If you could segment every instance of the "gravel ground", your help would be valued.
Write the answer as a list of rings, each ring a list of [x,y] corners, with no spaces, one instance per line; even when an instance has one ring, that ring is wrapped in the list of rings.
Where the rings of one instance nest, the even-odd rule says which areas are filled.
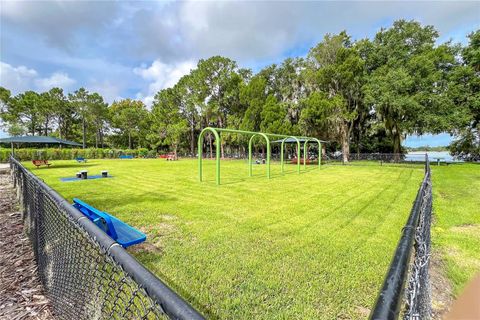
[[[14,190],[9,176],[4,168],[0,168],[0,203],[0,319],[10,320],[31,319],[39,319],[44,320],[53,318],[48,299],[45,297],[42,286],[37,275],[37,269],[31,245],[28,238],[23,231],[23,223],[16,199]]]

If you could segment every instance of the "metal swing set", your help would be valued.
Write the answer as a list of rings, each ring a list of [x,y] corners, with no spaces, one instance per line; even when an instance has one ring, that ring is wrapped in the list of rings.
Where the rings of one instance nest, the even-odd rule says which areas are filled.
[[[242,134],[250,136],[248,147],[248,156],[249,176],[252,177],[252,147],[255,138],[260,137],[264,139],[266,143],[266,175],[269,180],[271,177],[270,165],[271,151],[271,143],[270,138],[279,138],[282,139],[274,142],[281,141],[281,156],[280,160],[281,164],[281,172],[284,173],[284,165],[285,159],[284,154],[285,148],[285,144],[288,139],[292,139],[297,144],[297,173],[301,173],[301,163],[300,159],[301,149],[301,142],[303,142],[303,165],[305,170],[306,168],[308,149],[308,142],[316,142],[318,145],[318,167],[321,168],[321,158],[322,142],[326,142],[316,138],[310,137],[301,137],[286,135],[268,133],[229,129],[210,127],[206,127],[201,132],[198,138],[198,159],[199,181],[203,180],[202,166],[203,154],[203,144],[205,134],[209,132],[213,134],[215,138],[216,176],[216,184],[220,185],[221,180],[220,171],[220,164],[221,156],[220,152],[221,140],[221,132]]]

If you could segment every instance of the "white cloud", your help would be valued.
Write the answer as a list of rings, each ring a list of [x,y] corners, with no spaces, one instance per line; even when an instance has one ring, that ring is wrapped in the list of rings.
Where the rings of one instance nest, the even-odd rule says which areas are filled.
[[[77,49],[78,43],[76,40],[79,35],[84,36],[86,32],[94,37],[98,35],[102,29],[107,29],[113,19],[114,20],[120,6],[113,1],[2,1],[0,13],[2,20],[2,24],[9,25],[16,29],[23,30],[34,37],[38,37],[45,41],[51,46],[68,50]]]
[[[479,24],[480,2],[455,2],[451,1],[433,2],[409,1],[407,6],[404,2],[375,2],[353,1],[348,2],[326,1],[282,1],[278,2],[268,1],[243,2],[225,1],[181,1],[159,8],[153,3],[147,3],[148,8],[136,11],[132,16],[130,25],[133,31],[135,46],[131,46],[133,54],[147,58],[158,57],[164,62],[189,60],[208,57],[214,55],[223,55],[234,59],[243,64],[256,64],[274,59],[279,60],[288,52],[315,45],[327,33],[335,33],[345,30],[355,38],[371,37],[382,27],[389,27],[395,19],[415,19],[424,24],[433,24],[443,36],[452,30],[467,29],[474,30]],[[464,40],[460,34],[456,41]]]
[[[57,73],[53,73],[50,77],[36,79],[35,82],[36,87],[42,90],[47,91],[54,87],[67,88],[69,87],[76,82],[76,81],[68,76],[68,74],[61,72],[55,72]]]
[[[40,77],[39,73],[35,70],[24,66],[18,66],[16,67],[0,61],[0,85],[10,90],[14,94],[29,90],[46,91],[54,87],[59,87],[67,90],[71,85],[75,83],[76,81],[63,72],[55,72],[47,77]]]
[[[407,3],[388,1],[245,1],[241,2],[209,1],[196,2],[192,1],[169,2],[141,1],[2,1],[0,13],[0,40],[1,54],[10,64],[1,64],[0,84],[15,92],[45,88],[51,84],[68,85],[84,86],[90,91],[102,93],[109,102],[120,97],[136,97],[150,104],[158,90],[174,85],[180,77],[194,67],[193,61],[215,55],[221,55],[234,59],[243,67],[261,68],[267,64],[281,61],[287,56],[300,56],[322,39],[325,33],[345,30],[355,38],[371,37],[382,27],[389,27],[394,20],[402,18],[419,20],[422,24],[433,24],[441,33],[441,42],[453,37],[455,41],[461,41],[467,33],[479,27],[480,2],[446,1],[411,1]],[[148,64],[139,66],[144,60]]]
[[[14,92],[18,92],[32,89],[31,85],[33,80],[39,75],[34,69],[30,69],[24,66],[15,67],[3,62],[0,62],[0,85]]]
[[[159,60],[155,60],[150,66],[143,65],[134,69],[133,72],[149,82],[148,89],[137,94],[137,99],[142,99],[146,105],[151,105],[154,96],[159,90],[172,87],[176,84],[181,77],[189,73],[195,67],[195,63],[192,61],[186,61],[179,63],[166,64]]]
[[[454,36],[456,41],[463,40],[465,34],[452,32],[456,30],[472,31],[479,26],[480,1],[410,1],[406,4],[400,1],[245,1],[241,2],[227,1],[182,1],[178,2],[136,1],[4,1],[0,11],[5,51],[21,52],[5,44],[7,35],[14,42],[21,38],[39,42],[51,48],[60,49],[73,57],[96,57],[106,61],[124,62],[129,59],[130,66],[146,61],[158,59],[165,63],[196,60],[214,55],[223,55],[236,60],[242,65],[263,64],[267,61],[281,60],[287,52],[300,48],[304,51],[315,44],[328,32],[338,32],[345,29],[356,38],[371,36],[382,27],[389,27],[394,19],[415,19],[425,24],[433,24],[441,33],[442,37]]]
[[[100,94],[104,99],[105,102],[110,103],[111,103],[116,100],[121,100],[122,98],[120,94],[121,88],[117,85],[108,80],[101,81],[93,80],[92,80],[90,84],[86,86],[87,90],[91,92],[96,92]]]

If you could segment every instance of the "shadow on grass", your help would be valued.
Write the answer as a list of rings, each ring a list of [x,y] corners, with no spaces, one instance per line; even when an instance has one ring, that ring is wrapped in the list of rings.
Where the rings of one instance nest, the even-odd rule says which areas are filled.
[[[27,167],[28,169],[33,171],[42,170],[47,170],[53,168],[53,169],[70,168],[82,168],[94,166],[98,166],[98,164],[88,164],[90,163],[82,164],[76,164],[78,163],[70,164],[65,164],[55,165],[55,164],[53,161],[50,167],[42,166],[38,167],[33,166],[29,166]]]

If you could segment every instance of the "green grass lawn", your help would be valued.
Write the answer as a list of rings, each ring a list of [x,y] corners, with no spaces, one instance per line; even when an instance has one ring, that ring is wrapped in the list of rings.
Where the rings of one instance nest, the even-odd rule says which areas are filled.
[[[324,166],[319,170],[313,167],[299,175],[295,173],[295,166],[287,166],[288,173],[282,176],[278,164],[272,167],[273,179],[267,180],[264,175],[265,165],[255,165],[253,178],[247,178],[247,164],[243,161],[222,161],[222,186],[215,186],[214,161],[204,161],[205,183],[198,182],[196,160],[183,160],[172,162],[140,159],[136,160],[91,160],[86,164],[78,164],[73,161],[53,161],[53,167],[31,170],[68,199],[77,197],[109,213],[146,232],[148,243],[129,250],[144,264],[177,291],[209,319],[351,319],[366,318],[381,285],[423,175],[422,166]],[[84,167],[91,175],[107,169],[114,178],[62,183],[58,178],[71,176]],[[442,183],[451,200],[457,196],[440,174],[456,179],[447,170],[458,170],[454,167],[434,169],[435,185],[440,191]],[[455,242],[457,238],[447,236],[447,226],[457,225],[455,218],[439,218],[437,224],[445,231],[435,230],[434,235],[443,234],[436,242],[440,245]],[[461,254],[468,255],[478,240],[464,240],[465,234],[459,233],[458,247]],[[469,201],[473,194],[467,195],[459,191],[462,201]],[[473,223],[478,223],[478,217],[471,213],[461,223],[470,217]],[[445,205],[434,207],[449,216]],[[436,189],[436,201],[442,199]],[[468,210],[475,211],[474,203]]]
[[[432,166],[434,206],[434,225],[432,229],[432,239],[434,247],[440,254],[446,268],[446,272],[456,294],[460,293],[466,284],[476,273],[480,273],[480,164],[460,164],[447,166]]]

